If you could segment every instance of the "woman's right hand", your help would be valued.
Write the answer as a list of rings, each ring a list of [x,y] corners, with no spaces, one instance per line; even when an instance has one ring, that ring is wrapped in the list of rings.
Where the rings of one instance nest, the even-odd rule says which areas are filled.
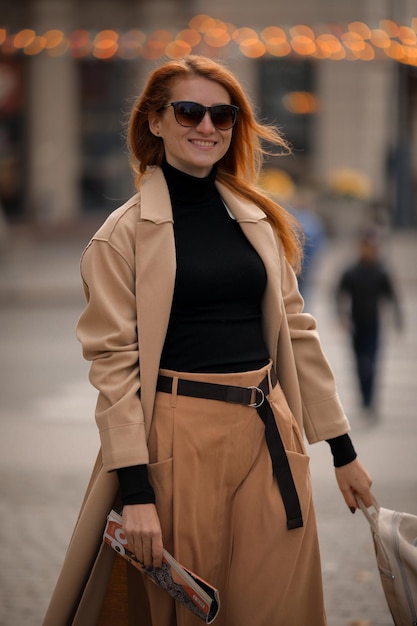
[[[163,550],[162,533],[159,518],[154,504],[148,504],[124,505],[122,515],[123,523],[123,531],[126,537],[129,549],[135,554],[138,560],[146,566],[161,567],[162,563]]]

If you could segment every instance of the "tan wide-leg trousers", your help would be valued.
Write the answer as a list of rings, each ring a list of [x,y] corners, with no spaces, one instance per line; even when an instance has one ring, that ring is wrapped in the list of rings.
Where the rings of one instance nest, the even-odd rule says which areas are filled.
[[[149,474],[156,493],[157,507],[163,531],[164,546],[184,565],[218,588],[220,592],[221,607],[215,626],[322,626],[326,624],[323,603],[320,560],[314,511],[311,499],[309,464],[298,427],[289,409],[278,383],[269,397],[288,456],[301,504],[304,522],[304,528],[287,531],[285,511],[277,484],[273,477],[271,460],[265,440],[264,425],[255,408],[175,395],[175,379],[172,394],[158,392],[149,444],[150,452]],[[200,626],[203,622],[188,610],[178,605],[165,593],[149,582],[147,587],[153,626]],[[257,371],[234,374],[180,374],[165,370],[160,373],[175,377],[242,386],[257,386],[268,371],[267,367]]]

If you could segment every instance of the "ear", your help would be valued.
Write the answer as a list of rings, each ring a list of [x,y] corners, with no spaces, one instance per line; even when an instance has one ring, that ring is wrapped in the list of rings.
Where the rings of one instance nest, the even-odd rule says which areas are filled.
[[[160,118],[157,112],[152,111],[148,115],[148,121],[150,132],[156,136],[160,136]]]

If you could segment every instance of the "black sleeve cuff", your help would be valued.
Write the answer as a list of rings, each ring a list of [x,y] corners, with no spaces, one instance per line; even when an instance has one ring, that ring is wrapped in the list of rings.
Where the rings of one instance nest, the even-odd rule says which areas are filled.
[[[121,497],[123,505],[155,503],[155,494],[152,486],[148,478],[147,465],[138,465],[118,469],[117,473],[120,485]]]
[[[357,456],[355,449],[349,435],[346,432],[346,434],[330,439],[326,440],[330,446],[333,457],[334,463],[334,467],[341,467],[353,461]]]

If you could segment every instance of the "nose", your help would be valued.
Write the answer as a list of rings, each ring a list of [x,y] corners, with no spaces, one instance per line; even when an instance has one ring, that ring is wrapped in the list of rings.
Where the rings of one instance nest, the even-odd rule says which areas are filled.
[[[206,111],[203,118],[196,128],[201,132],[211,133],[212,131],[216,129],[211,119],[210,112]]]

